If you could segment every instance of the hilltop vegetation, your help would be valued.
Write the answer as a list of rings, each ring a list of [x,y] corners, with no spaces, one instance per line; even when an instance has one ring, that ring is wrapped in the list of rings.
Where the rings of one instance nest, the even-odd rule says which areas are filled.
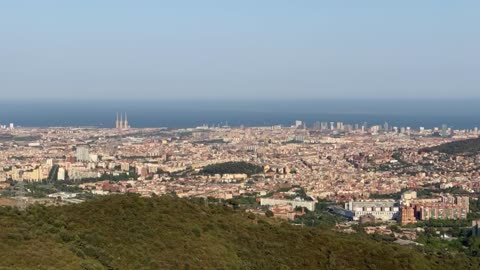
[[[305,228],[254,216],[219,205],[205,205],[202,200],[187,200],[167,196],[150,198],[144,198],[134,195],[115,195],[85,202],[81,204],[57,207],[33,206],[22,212],[12,208],[0,208],[0,249],[2,253],[0,269],[478,269],[479,259],[461,254],[441,253],[429,254],[410,248],[375,241],[361,235],[344,235],[318,229]]]
[[[263,172],[263,168],[260,166],[246,162],[223,162],[225,163],[220,163],[208,165],[203,168],[202,172],[205,174],[245,174],[250,175],[259,173]]]
[[[452,155],[473,155],[480,154],[480,138],[476,138],[472,139],[469,139],[451,142],[432,147],[422,149],[421,152],[431,152],[436,151]]]

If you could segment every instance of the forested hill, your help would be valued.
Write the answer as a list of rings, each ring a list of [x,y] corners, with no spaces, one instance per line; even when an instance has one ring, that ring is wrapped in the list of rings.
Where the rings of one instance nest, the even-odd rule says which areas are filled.
[[[474,139],[469,139],[451,142],[432,147],[422,149],[421,152],[431,152],[436,151],[452,155],[473,155],[480,154],[480,138],[472,138]]]
[[[79,204],[57,207],[33,206],[23,212],[10,208],[0,208],[0,248],[1,252],[0,269],[478,269],[479,261],[461,254],[446,254],[426,255],[412,248],[378,242],[359,235],[346,235],[298,227],[234,211],[221,205],[206,205],[200,201],[192,201],[169,197],[141,198],[135,195],[114,195]]]

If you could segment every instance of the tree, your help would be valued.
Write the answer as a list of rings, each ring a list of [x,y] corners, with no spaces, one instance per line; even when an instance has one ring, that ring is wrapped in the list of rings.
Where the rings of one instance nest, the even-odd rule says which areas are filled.
[[[265,213],[266,217],[269,217],[270,218],[274,216],[274,214],[271,210],[267,210]]]

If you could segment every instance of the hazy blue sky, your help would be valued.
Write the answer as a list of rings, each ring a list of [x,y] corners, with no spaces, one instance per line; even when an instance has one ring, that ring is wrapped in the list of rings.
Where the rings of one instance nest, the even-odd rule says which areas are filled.
[[[73,1],[0,0],[0,91],[2,99],[30,97],[41,98],[127,98],[144,99],[187,98],[261,98],[265,99],[369,97],[379,98],[454,97],[470,98],[480,96],[480,1],[445,0],[403,1],[340,1],[285,1],[279,0],[203,1],[153,1],[89,0]]]

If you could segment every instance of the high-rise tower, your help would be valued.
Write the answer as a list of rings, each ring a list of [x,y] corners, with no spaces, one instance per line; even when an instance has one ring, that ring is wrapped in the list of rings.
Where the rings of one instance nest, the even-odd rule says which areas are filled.
[[[447,137],[448,135],[448,126],[445,124],[442,125],[441,136],[443,137]]]
[[[127,116],[127,113],[125,113],[125,114],[124,129],[128,129],[129,127]]]

